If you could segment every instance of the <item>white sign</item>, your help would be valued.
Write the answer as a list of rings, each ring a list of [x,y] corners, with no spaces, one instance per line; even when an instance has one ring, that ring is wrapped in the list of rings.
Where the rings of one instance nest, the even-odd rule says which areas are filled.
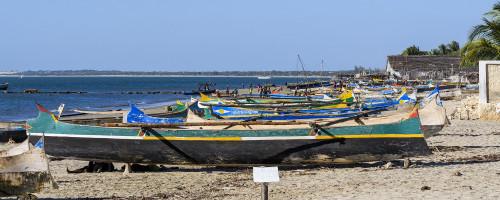
[[[253,178],[254,182],[279,182],[279,178],[278,167],[253,167]]]

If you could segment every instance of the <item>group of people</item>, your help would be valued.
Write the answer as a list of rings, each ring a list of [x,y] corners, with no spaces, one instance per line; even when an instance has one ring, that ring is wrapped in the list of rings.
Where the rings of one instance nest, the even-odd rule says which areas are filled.
[[[238,90],[239,89],[235,88],[232,93],[233,97],[237,97],[238,93]],[[217,87],[215,91],[217,97],[220,97],[221,96],[220,93],[219,89]],[[226,91],[226,96],[229,96],[230,94],[229,88],[227,86]]]
[[[260,94],[260,96],[268,94],[270,94],[274,91],[281,92],[283,89],[281,85],[278,89],[270,90],[272,89],[268,86],[261,86],[259,83],[256,88],[257,90],[257,94]],[[236,97],[237,97],[239,92],[237,88],[234,88],[234,89],[231,93],[228,86],[225,92],[227,97],[228,96],[233,95],[231,96]],[[253,92],[254,88],[252,82],[249,86],[248,94],[253,94]],[[220,97],[221,95],[220,90],[217,88],[215,91],[217,97]],[[244,90],[245,86],[245,84],[243,81],[242,83],[242,87]]]

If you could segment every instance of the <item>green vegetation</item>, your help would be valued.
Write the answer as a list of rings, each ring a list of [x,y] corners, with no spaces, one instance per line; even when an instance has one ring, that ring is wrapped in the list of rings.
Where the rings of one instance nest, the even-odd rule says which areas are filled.
[[[428,52],[422,51],[420,51],[419,47],[418,47],[414,45],[412,46],[411,46],[404,50],[401,54],[402,55],[428,55]]]
[[[420,51],[419,47],[414,45],[409,47],[402,52],[401,55],[459,55],[460,53],[460,47],[458,42],[454,41],[450,42],[452,43],[447,44],[443,44],[439,45],[437,49],[433,49],[429,51]]]
[[[500,2],[496,2],[493,7],[493,10],[484,14],[485,17],[482,18],[484,24],[474,26],[471,30],[469,34],[469,42],[461,49],[462,57],[461,66],[467,67],[472,66],[476,66],[479,60],[500,60]]]
[[[270,72],[268,71],[221,71],[199,72],[191,72],[187,71],[179,72],[157,71],[149,72],[127,71],[121,71],[111,70],[107,71],[89,70],[62,70],[58,71],[48,70],[40,70],[38,71],[22,71],[9,74],[11,76],[18,76],[22,75],[27,76],[267,76],[270,74],[273,76],[288,76],[293,77],[298,76],[302,76],[304,72],[290,71],[278,71],[274,70]],[[360,66],[354,66],[354,70],[330,71],[320,72],[322,71],[306,71],[308,76],[323,76],[327,77],[340,74],[352,74],[359,73],[360,70],[365,70],[369,73],[384,73],[386,69],[380,69],[364,68]]]

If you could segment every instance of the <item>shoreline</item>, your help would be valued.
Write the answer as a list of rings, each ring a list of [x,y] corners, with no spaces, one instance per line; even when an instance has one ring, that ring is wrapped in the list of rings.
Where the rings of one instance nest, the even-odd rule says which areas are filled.
[[[222,75],[214,76],[207,76],[185,75],[50,75],[46,76],[28,75],[23,75],[23,78],[34,77],[87,77],[221,77],[242,78],[246,78],[244,77],[253,78],[257,78],[261,76],[226,76]],[[302,75],[300,76],[274,76],[273,75],[271,79],[264,79],[267,80],[272,80],[272,78],[303,78],[307,77]],[[0,75],[0,77],[20,77],[20,75]],[[306,76],[309,78],[321,78],[321,76]],[[329,76],[323,76],[323,78],[327,78]]]

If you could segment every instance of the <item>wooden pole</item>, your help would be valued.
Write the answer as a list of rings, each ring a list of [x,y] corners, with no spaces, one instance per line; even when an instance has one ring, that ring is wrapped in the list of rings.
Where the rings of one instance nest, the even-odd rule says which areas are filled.
[[[128,174],[132,173],[131,166],[131,164],[130,163],[126,163],[125,168],[123,174]]]
[[[268,183],[266,182],[262,182],[261,185],[261,199],[264,200],[268,200]]]

